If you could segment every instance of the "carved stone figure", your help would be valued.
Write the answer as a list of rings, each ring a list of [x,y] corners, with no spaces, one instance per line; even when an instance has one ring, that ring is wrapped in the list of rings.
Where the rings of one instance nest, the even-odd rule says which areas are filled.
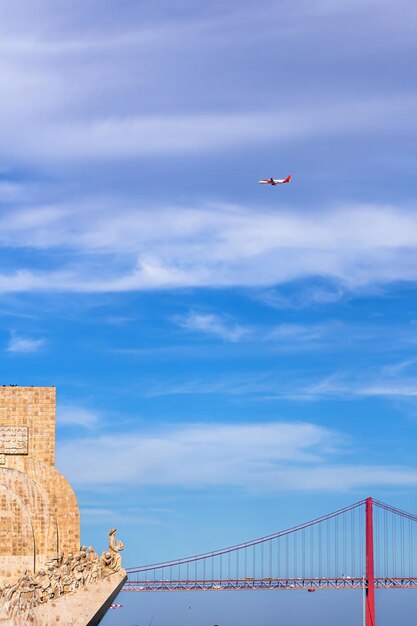
[[[77,591],[79,588],[120,571],[121,567],[121,555],[118,553],[124,549],[123,543],[115,537],[116,529],[110,529],[109,534],[108,551],[102,553],[100,559],[92,546],[81,546],[79,553],[75,555],[70,554],[64,559],[62,554],[51,557],[34,576],[27,569],[14,585],[6,583],[0,591],[0,608],[8,617],[12,617],[46,602],[56,599],[65,594]]]
[[[109,576],[112,572],[111,567],[112,560],[112,556],[110,552],[103,552],[100,558],[100,567],[101,577]]]
[[[89,546],[88,549],[87,555],[87,559],[89,562],[98,563],[99,559],[99,557],[92,546]]]
[[[18,606],[18,610],[26,610],[32,608],[35,602],[35,592],[37,585],[35,578],[32,576],[28,570],[26,570],[23,576],[20,580],[18,589],[18,593],[16,594]]]
[[[73,556],[71,553],[65,560],[61,566],[60,571],[61,575],[61,579],[63,587],[63,592],[67,593],[71,592],[75,590],[75,579],[72,574],[72,570],[71,565],[73,560]]]
[[[122,559],[119,553],[120,551],[124,550],[124,545],[121,540],[116,539],[115,535],[116,533],[116,528],[114,528],[109,531],[109,551],[112,557],[112,561],[110,566],[113,572],[118,572],[121,568],[121,563]]]
[[[18,598],[17,592],[19,582],[12,586],[10,583],[5,583],[3,590],[3,596],[4,610],[7,615],[12,616],[15,612],[17,604]]]
[[[37,600],[37,603],[43,603],[47,602],[50,597],[51,593],[51,582],[49,577],[44,569],[42,569],[36,574],[35,578],[37,586],[37,592],[36,596]]]
[[[87,583],[95,582],[100,576],[99,556],[95,551],[92,546],[89,545],[87,555],[87,566],[85,572],[85,579]]]
[[[54,568],[59,566],[62,563],[63,555],[57,555],[53,557],[52,557],[44,564],[46,568],[53,570]]]
[[[80,556],[82,560],[85,560],[87,557],[87,550],[86,546],[81,546],[80,551]]]

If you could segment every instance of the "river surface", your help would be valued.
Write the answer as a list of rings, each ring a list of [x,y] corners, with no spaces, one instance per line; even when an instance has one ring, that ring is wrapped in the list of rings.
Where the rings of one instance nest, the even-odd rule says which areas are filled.
[[[362,592],[349,590],[341,591],[322,590],[311,593],[300,591],[257,591],[174,592],[144,593],[120,593],[116,602],[124,605],[121,609],[110,610],[102,622],[102,626],[358,626],[363,626],[363,615]],[[417,626],[417,590],[389,590],[376,592],[377,618],[376,626]]]

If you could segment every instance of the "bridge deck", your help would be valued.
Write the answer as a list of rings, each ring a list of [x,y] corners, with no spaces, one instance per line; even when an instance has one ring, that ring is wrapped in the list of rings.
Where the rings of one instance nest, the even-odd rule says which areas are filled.
[[[366,584],[364,578],[340,577],[342,578],[314,578],[302,579],[298,578],[278,579],[271,579],[267,578],[261,579],[221,580],[158,580],[154,581],[138,580],[134,581],[130,580],[124,585],[122,592],[162,592],[185,591],[210,591],[233,590],[260,590],[264,589],[277,590],[299,590],[314,591],[322,589],[363,589]],[[397,578],[385,577],[383,578],[375,578],[375,589],[417,589],[417,578]]]

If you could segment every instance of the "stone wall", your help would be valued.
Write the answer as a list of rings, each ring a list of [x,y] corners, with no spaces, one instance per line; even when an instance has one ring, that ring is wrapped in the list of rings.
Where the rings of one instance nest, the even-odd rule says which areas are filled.
[[[78,506],[75,496],[68,482],[55,468],[55,445],[56,393],[53,387],[3,387],[0,392],[0,581],[15,579],[27,569],[33,572],[50,557],[60,554],[65,556],[71,553],[77,553],[80,546],[80,526]]]
[[[41,461],[51,466],[55,466],[55,434],[56,412],[56,389],[52,387],[11,387],[2,386],[0,390],[0,427],[8,427],[13,428],[22,427],[28,430],[28,447],[27,456],[33,459]],[[0,442],[0,455],[3,451]]]

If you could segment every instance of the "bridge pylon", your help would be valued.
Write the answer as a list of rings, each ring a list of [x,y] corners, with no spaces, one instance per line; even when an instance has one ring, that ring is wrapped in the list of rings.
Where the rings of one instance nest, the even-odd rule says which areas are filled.
[[[370,497],[366,499],[366,567],[365,606],[365,626],[376,626],[375,617],[375,583],[374,560],[373,518],[373,499]]]

